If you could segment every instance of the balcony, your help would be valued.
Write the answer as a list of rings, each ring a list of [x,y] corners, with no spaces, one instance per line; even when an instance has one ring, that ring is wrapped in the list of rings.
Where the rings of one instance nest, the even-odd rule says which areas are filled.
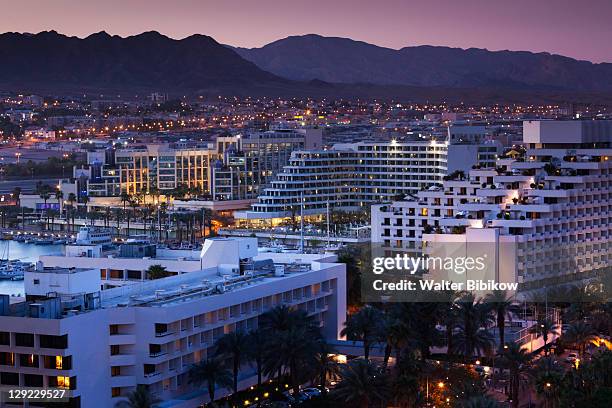
[[[134,376],[124,375],[126,376],[115,376],[110,378],[111,387],[127,387],[134,386],[136,383],[136,377]]]
[[[135,356],[131,354],[119,354],[115,355],[111,355],[109,361],[110,365],[115,366],[125,366],[134,365],[135,363]]]
[[[149,355],[150,358],[156,358],[161,357],[168,354],[168,352],[164,351],[159,351],[157,352],[150,352]]]
[[[176,334],[176,332],[167,330],[169,331],[157,332],[155,332],[155,337],[163,337],[170,336]]]
[[[496,219],[494,220],[490,220],[490,225],[494,227],[499,227],[497,226],[512,228],[533,228],[535,225],[535,220],[527,219],[523,220],[517,219]]]
[[[161,376],[161,372],[157,371],[153,371],[155,372],[145,373],[143,377],[149,379],[154,377]]]
[[[109,345],[134,344],[137,342],[136,341],[135,335],[129,334],[124,334],[122,335],[113,335],[109,336]]]

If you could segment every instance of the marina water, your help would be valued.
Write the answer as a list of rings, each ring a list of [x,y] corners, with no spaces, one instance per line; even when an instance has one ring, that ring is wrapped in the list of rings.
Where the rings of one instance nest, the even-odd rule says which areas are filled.
[[[64,245],[38,245],[13,241],[0,241],[0,254],[2,254],[3,259],[6,259],[7,246],[8,244],[8,259],[17,259],[26,262],[37,262],[40,255],[48,255],[63,254]],[[19,281],[4,280],[0,280],[0,294],[4,294],[15,295],[24,294],[24,284],[23,280]]]

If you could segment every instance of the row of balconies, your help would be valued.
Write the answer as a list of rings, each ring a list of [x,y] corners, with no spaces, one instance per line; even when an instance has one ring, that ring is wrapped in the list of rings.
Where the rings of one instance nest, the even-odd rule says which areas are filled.
[[[195,361],[193,354],[207,352],[207,349],[213,346],[215,341],[223,335],[224,331],[220,331],[217,338],[213,337],[210,341],[188,343],[188,347],[178,352],[169,353],[165,352],[156,353],[157,355],[145,359],[147,368],[143,375],[147,383],[158,381],[157,377],[165,377],[177,375],[177,373],[186,372]],[[309,301],[300,303],[294,302],[283,302],[290,306],[296,306],[298,309],[307,311],[309,315],[323,313],[328,310],[326,301],[322,302],[318,302],[313,299]]]

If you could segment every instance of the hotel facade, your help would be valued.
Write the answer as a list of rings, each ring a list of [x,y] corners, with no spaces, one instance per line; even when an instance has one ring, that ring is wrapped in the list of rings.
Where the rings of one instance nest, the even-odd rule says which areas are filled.
[[[212,143],[188,143],[156,144],[117,148],[106,153],[90,154],[90,165],[88,171],[79,171],[87,179],[86,186],[87,195],[94,197],[118,196],[123,192],[131,195],[158,192],[162,194],[171,192],[180,186],[199,190],[202,195],[210,196],[213,201],[254,200],[260,192],[260,188],[268,183],[272,177],[286,165],[292,152],[296,150],[305,149],[322,148],[322,128],[300,128],[298,129],[278,129],[262,132],[252,132],[245,135],[220,136]]]
[[[611,219],[612,153],[612,121],[524,121],[523,139],[526,150],[524,157],[498,159],[496,168],[476,168],[465,174],[455,174],[444,182],[442,187],[419,192],[416,197],[372,207],[372,241],[389,253],[401,251],[426,250],[427,246],[448,244],[492,243],[497,248],[506,248],[507,253],[501,256],[497,278],[519,282],[525,291],[546,286],[598,279],[609,275],[612,255],[610,243],[612,235]]]
[[[466,170],[478,162],[483,149],[493,149],[494,154],[501,153],[501,147],[498,143],[449,145],[445,142],[419,140],[402,142],[363,142],[351,144],[336,144],[329,150],[294,151],[288,163],[259,197],[250,210],[235,212],[235,218],[246,220],[270,220],[287,218],[303,212],[304,216],[324,215],[328,206],[333,210],[358,211],[374,203],[389,201],[401,196],[414,194],[431,186],[441,184],[449,171]],[[449,156],[450,147],[455,154]]]
[[[26,273],[25,281],[27,300],[14,304],[7,295],[0,298],[0,389],[38,387],[52,387],[66,390],[67,407],[111,407],[141,384],[147,385],[153,395],[173,407],[197,407],[209,400],[204,387],[194,387],[188,380],[190,367],[212,353],[214,342],[224,334],[237,330],[248,331],[257,327],[259,316],[276,306],[283,305],[302,310],[321,324],[323,334],[330,339],[338,339],[346,317],[346,289],[345,266],[319,255],[257,254],[256,239],[212,239],[206,241],[202,269],[160,279],[135,282],[104,290],[99,268],[67,268],[39,265],[35,271]],[[245,363],[238,387],[245,388],[256,382],[252,368]]]

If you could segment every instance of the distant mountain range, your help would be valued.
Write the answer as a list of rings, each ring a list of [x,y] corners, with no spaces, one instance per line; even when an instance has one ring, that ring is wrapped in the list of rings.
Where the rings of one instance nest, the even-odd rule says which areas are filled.
[[[345,38],[327,37],[312,34],[290,37],[273,42],[261,48],[234,48],[241,56],[267,71],[282,77],[297,80],[320,80],[335,83],[369,83],[383,85],[403,85],[423,87],[448,87],[457,88],[490,87],[522,89],[599,91],[612,91],[612,63],[596,64],[556,55],[518,51],[491,51],[473,48],[467,49],[427,46],[404,47],[399,51]]]
[[[235,48],[220,44],[207,35],[194,35],[177,41],[154,31],[124,38],[100,32],[81,39],[49,31],[36,34],[0,33],[0,89],[47,93],[89,93],[98,92],[122,94],[158,91],[176,95],[221,95],[395,98],[409,100],[488,102],[551,101],[602,102],[612,105],[612,64],[597,64],[544,53],[514,52],[422,46],[394,50],[348,39],[308,35],[283,39],[256,49]]]
[[[181,40],[175,40],[155,32],[148,32],[125,38],[110,35],[104,32],[93,34],[83,39],[61,35],[54,31],[32,34],[8,33],[0,35],[0,84],[9,84],[14,87],[38,87],[57,89],[155,89],[178,92],[188,91],[196,92],[202,89],[223,91],[241,88],[274,87],[292,82],[264,71],[208,36],[194,35]]]

